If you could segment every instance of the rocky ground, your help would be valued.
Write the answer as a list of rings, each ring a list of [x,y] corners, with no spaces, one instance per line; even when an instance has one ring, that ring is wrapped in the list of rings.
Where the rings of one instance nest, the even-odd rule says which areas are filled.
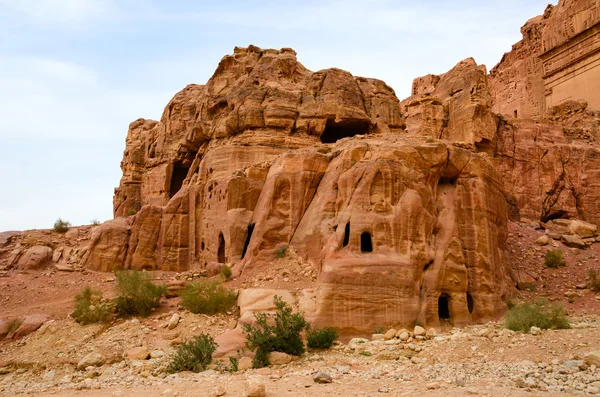
[[[165,369],[178,343],[203,331],[215,336],[235,327],[239,315],[236,311],[218,316],[195,315],[180,309],[178,298],[164,299],[161,308],[148,318],[121,320],[108,325],[79,325],[68,316],[72,309],[74,295],[87,284],[101,290],[109,297],[114,294],[114,276],[109,273],[92,272],[87,270],[59,271],[50,266],[40,270],[8,271],[0,279],[0,297],[4,317],[16,317],[38,313],[49,315],[52,319],[35,332],[21,339],[0,342],[0,395],[12,396],[22,394],[66,396],[242,396],[249,379],[264,384],[267,396],[291,395],[298,396],[342,395],[355,396],[394,395],[453,396],[600,395],[600,374],[590,353],[600,351],[600,301],[597,293],[586,288],[588,269],[599,269],[600,244],[592,244],[586,249],[569,248],[556,238],[556,225],[525,222],[511,222],[509,231],[508,250],[513,269],[527,275],[529,286],[520,290],[515,298],[532,300],[543,298],[564,303],[572,320],[573,329],[542,331],[535,335],[516,333],[503,329],[501,321],[462,329],[448,329],[424,339],[414,337],[388,340],[345,340],[328,351],[311,351],[287,364],[232,373],[227,363],[214,365],[204,373],[168,374]],[[232,288],[285,288],[293,293],[312,285],[316,271],[290,251],[270,267],[257,269],[250,276],[226,282]],[[156,281],[176,285],[199,278],[201,273],[155,273]],[[562,249],[567,266],[555,269],[544,267],[544,255],[548,249]],[[333,382],[325,384],[314,383],[313,376],[319,372],[330,375]],[[174,327],[167,326],[175,314],[181,318]],[[551,236],[545,245],[539,245],[541,236]]]

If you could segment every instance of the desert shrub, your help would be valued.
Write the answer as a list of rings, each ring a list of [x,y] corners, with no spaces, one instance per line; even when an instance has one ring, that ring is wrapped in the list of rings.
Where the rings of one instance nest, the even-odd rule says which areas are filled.
[[[95,219],[92,219],[90,222],[91,225],[93,226],[97,226],[101,224],[99,220]]]
[[[224,280],[228,280],[232,275],[232,271],[230,267],[226,265],[223,265],[220,272]]]
[[[224,287],[219,282],[200,281],[187,284],[184,289],[180,294],[183,307],[195,314],[199,313],[212,315],[221,312],[226,312],[232,308],[236,301],[236,296],[234,292]]]
[[[545,262],[546,267],[552,268],[556,268],[565,266],[566,264],[563,258],[563,254],[562,250],[558,249],[556,250],[550,250],[546,252],[544,260]]]
[[[212,355],[218,346],[210,335],[206,334],[200,334],[199,336],[195,336],[191,341],[184,342],[178,347],[176,352],[166,370],[171,373],[185,371],[199,372],[205,370],[212,360]]]
[[[229,356],[229,357],[231,372],[238,372],[239,368],[239,359],[233,356]]]
[[[128,211],[128,215],[131,216],[135,215],[137,214],[137,210],[133,209],[135,208],[130,208]]]
[[[600,275],[597,270],[593,269],[589,269],[588,272],[588,277],[589,279],[587,285],[588,288],[596,292],[600,292]]]
[[[151,280],[150,274],[144,271],[116,271],[116,288],[119,296],[115,299],[117,313],[122,316],[135,315],[148,316],[151,311],[159,306],[161,297],[167,292],[166,286],[154,284]]]
[[[383,334],[385,332],[384,328],[380,327],[374,330],[374,334]]]
[[[86,287],[75,296],[75,308],[71,315],[72,318],[77,322],[84,325],[87,324],[109,321],[112,316],[112,306],[107,302],[103,302],[102,297],[102,292]]]
[[[61,218],[58,218],[54,224],[53,231],[59,233],[66,233],[71,227],[71,226],[70,222],[62,220]]]
[[[285,257],[288,247],[286,246],[281,246],[275,249],[275,257],[278,259]]]
[[[256,320],[254,324],[247,324],[243,325],[243,329],[247,336],[246,346],[255,353],[253,361],[253,367],[258,368],[269,365],[267,355],[273,351],[282,352],[294,355],[301,355],[305,350],[304,345],[300,333],[307,328],[308,324],[305,319],[303,313],[293,313],[292,308],[279,297],[275,296],[274,301],[276,308],[276,312],[272,315],[261,313],[256,314]],[[275,325],[269,325],[269,320],[273,321]]]
[[[514,331],[518,331],[529,332],[532,326],[544,329],[566,329],[570,328],[569,321],[564,308],[561,304],[551,304],[544,300],[533,303],[527,302],[516,304],[505,314],[505,327]]]
[[[339,334],[337,330],[331,327],[327,327],[320,329],[314,329],[309,328],[307,332],[307,344],[309,348],[320,349],[327,349],[331,347],[333,343],[339,336]]]

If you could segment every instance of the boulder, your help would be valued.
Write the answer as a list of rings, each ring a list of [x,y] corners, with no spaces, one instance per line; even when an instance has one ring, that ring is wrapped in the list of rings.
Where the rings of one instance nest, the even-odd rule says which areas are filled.
[[[50,319],[50,317],[46,315],[40,314],[34,314],[32,315],[27,315],[23,320],[20,326],[11,334],[6,337],[9,339],[14,339],[21,338],[30,334],[34,332]]]
[[[288,364],[292,361],[292,357],[288,354],[281,352],[272,352],[268,354],[267,359],[270,365],[283,365]]]
[[[596,236],[597,230],[597,225],[591,224],[583,221],[577,220],[573,220],[568,226],[568,231],[572,234],[577,235],[582,238],[592,238]]]
[[[587,247],[587,244],[577,235],[562,235],[561,238],[562,243],[569,247],[583,249]]]
[[[547,235],[543,235],[536,239],[535,243],[536,245],[545,246],[549,244],[550,240],[549,236]]]
[[[262,377],[254,376],[247,379],[245,383],[245,397],[265,397],[266,393],[266,388],[265,383]]]
[[[396,337],[397,330],[393,329],[389,329],[384,335],[384,339],[386,340],[390,340]]]
[[[19,269],[38,269],[44,266],[49,263],[52,257],[52,248],[45,246],[34,246],[27,249],[24,254],[20,257],[18,261],[18,265]]]
[[[167,327],[170,331],[171,330],[177,327],[181,318],[178,313],[174,313],[171,317],[167,325]]]
[[[252,368],[253,366],[252,358],[246,356],[241,358],[240,358],[238,362],[238,370],[240,371],[244,371]]]
[[[77,367],[80,371],[90,366],[96,367],[97,366],[102,366],[106,362],[105,358],[101,353],[97,352],[92,352],[84,357],[78,362]]]
[[[423,327],[419,326],[415,326],[413,332],[414,335],[417,336],[425,336],[426,332],[426,331]]]
[[[128,349],[124,352],[124,357],[128,359],[129,360],[146,360],[150,358],[150,353],[147,347],[145,346],[138,346],[140,347],[136,347]]]
[[[594,365],[598,368],[600,368],[600,351],[593,351],[595,352],[590,352],[584,355],[584,362],[589,366]]]

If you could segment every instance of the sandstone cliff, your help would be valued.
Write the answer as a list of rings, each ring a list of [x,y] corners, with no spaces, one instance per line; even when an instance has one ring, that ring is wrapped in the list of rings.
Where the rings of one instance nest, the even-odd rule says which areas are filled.
[[[292,49],[264,50],[252,46],[225,57],[206,86],[188,86],[169,103],[160,122],[138,120],[130,125],[122,166],[123,177],[113,199],[116,219],[94,230],[90,248],[83,261],[88,268],[106,271],[116,267],[171,270],[203,268],[214,262],[233,264],[235,273],[242,275],[273,260],[279,248],[290,246],[318,269],[315,322],[363,332],[381,325],[437,324],[451,319],[456,325],[491,319],[503,310],[503,299],[513,291],[505,256],[507,209],[502,190],[502,180],[487,156],[474,149],[490,150],[499,120],[490,112],[491,101],[485,68],[468,59],[418,92],[419,96],[401,106],[392,89],[379,80],[357,77],[336,68],[312,73],[299,63]],[[434,115],[430,128],[420,115],[429,112]],[[408,125],[402,113],[409,106]]]

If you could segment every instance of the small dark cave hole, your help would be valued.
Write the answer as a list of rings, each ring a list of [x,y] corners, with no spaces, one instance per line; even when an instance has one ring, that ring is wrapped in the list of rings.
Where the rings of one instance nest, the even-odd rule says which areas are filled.
[[[361,252],[365,253],[366,252],[372,252],[373,250],[371,234],[368,232],[363,232],[361,235]]]
[[[203,240],[201,243],[201,251],[204,251],[205,249],[205,243]]]
[[[477,151],[477,152],[481,152],[490,154],[491,155],[493,154],[495,149],[492,141],[484,138],[482,138],[480,142],[475,142],[475,147]]]
[[[225,242],[224,238],[223,233],[220,233],[219,236],[218,258],[218,263],[225,263]]]
[[[447,294],[443,294],[439,297],[438,302],[438,316],[440,321],[447,320],[445,321],[450,320],[450,315],[449,302],[450,298]]]
[[[181,188],[189,170],[189,167],[184,166],[180,164],[174,164],[173,170],[171,178],[170,189],[170,198],[172,198]]]
[[[322,143],[334,143],[342,138],[351,137],[357,135],[369,133],[369,122],[362,120],[345,120],[338,122],[332,119],[328,119],[324,130],[320,138]]]
[[[434,261],[432,260],[430,260],[424,267],[423,272],[425,272],[429,270]]]
[[[472,297],[471,294],[467,293],[467,305],[469,313],[472,314],[474,309],[474,302]]]
[[[543,222],[547,222],[555,219],[568,218],[568,214],[566,211],[562,210],[557,210],[559,211],[555,211],[548,213],[542,215],[541,220]]]
[[[345,231],[343,243],[343,247],[345,247],[349,244],[350,236],[350,223],[347,223],[345,227]]]
[[[247,232],[247,236],[244,245],[242,255],[242,260],[245,256],[247,251],[252,235],[255,225],[256,224],[249,224],[248,227]]]
[[[457,179],[458,178],[442,177],[441,177],[438,182],[438,185],[456,185]]]

